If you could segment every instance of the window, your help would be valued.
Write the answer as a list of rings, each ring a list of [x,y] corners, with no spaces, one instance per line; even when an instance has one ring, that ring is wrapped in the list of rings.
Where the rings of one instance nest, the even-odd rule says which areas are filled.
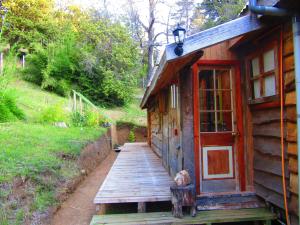
[[[200,126],[200,132],[231,132],[234,130],[233,117],[234,117],[233,112],[232,74],[230,69],[210,69],[206,70],[201,70],[199,74],[199,92]]]
[[[178,86],[174,84],[172,84],[170,89],[171,93],[170,95],[171,97],[171,107],[172,109],[176,109],[178,106]]]
[[[256,52],[249,57],[248,58],[248,64],[249,68],[248,73],[249,73],[250,89],[250,93],[249,97],[250,103],[260,103],[266,101],[273,100],[272,96],[277,96],[278,92],[277,86],[278,78],[277,80],[278,75],[277,56],[277,50],[276,43],[273,42],[273,44],[267,48],[263,48],[263,49]]]

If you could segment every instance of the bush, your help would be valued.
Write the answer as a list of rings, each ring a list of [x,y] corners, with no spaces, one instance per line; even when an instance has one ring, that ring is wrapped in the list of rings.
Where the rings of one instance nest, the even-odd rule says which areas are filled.
[[[54,92],[62,96],[67,96],[72,88],[76,89],[97,104],[108,105],[122,106],[129,102],[133,98],[131,89],[135,88],[137,84],[137,80],[142,70],[140,63],[140,56],[136,45],[131,38],[127,30],[121,24],[99,20],[95,21],[92,16],[84,16],[80,24],[77,23],[78,29],[76,33],[70,24],[70,26],[66,25],[62,34],[56,41],[43,46],[40,44],[35,44],[31,54],[27,58],[27,67],[24,71],[24,79],[36,83],[46,90]]]
[[[63,110],[63,106],[60,104],[56,104],[47,107],[43,109],[40,115],[39,122],[45,123],[62,122],[66,122],[68,119],[68,114]]]
[[[128,136],[129,142],[135,142],[135,135],[133,130],[130,130],[129,137]]]
[[[87,119],[85,115],[81,114],[82,113],[75,111],[77,112],[73,112],[71,115],[71,121],[73,126],[78,127],[83,127],[87,125]]]
[[[81,114],[80,112],[73,112],[71,117],[72,125],[76,127],[95,127],[103,125],[108,122],[108,120],[105,116],[101,115],[98,111],[94,110],[86,110],[85,112]]]
[[[23,71],[23,76],[25,80],[34,83],[38,85],[41,85],[43,81],[43,71],[46,69],[48,61],[48,53],[47,51],[42,45],[38,44],[34,44],[34,52],[26,56],[26,66],[24,70]]]
[[[2,91],[4,90],[0,91],[0,122],[6,122],[15,121],[19,119],[21,120],[25,119],[25,116],[22,110],[17,106],[16,101],[16,97],[9,91]]]

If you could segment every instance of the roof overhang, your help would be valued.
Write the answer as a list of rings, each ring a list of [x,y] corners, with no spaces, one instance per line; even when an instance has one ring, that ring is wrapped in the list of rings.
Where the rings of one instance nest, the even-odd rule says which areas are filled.
[[[170,74],[173,74],[173,77],[177,73],[184,67],[190,64],[192,65],[196,57],[200,58],[202,55],[202,49],[219,43],[260,29],[264,27],[263,23],[260,21],[256,15],[252,15],[250,14],[209,29],[200,32],[186,38],[184,45],[184,51],[182,56],[178,56],[174,53],[175,43],[170,44],[166,46],[164,53],[160,61],[159,65],[147,87],[141,103],[141,108],[145,108],[150,96],[155,94],[158,90],[164,86],[170,78]]]

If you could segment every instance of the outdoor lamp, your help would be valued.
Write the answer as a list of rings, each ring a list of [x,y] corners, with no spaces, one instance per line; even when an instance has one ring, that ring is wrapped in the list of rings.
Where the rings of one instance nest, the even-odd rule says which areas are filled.
[[[183,45],[185,37],[186,31],[184,28],[180,27],[180,25],[178,24],[176,29],[173,32],[174,37],[175,41],[175,42],[177,45],[174,50],[175,54],[178,56],[182,55],[183,51]]]

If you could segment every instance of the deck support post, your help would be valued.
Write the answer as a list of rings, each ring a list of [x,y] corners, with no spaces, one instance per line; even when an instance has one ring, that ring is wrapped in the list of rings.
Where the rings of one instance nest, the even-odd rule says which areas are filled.
[[[264,220],[264,225],[271,225],[271,220],[266,220],[265,222]]]
[[[144,202],[138,202],[138,213],[145,213],[146,211],[146,203]]]
[[[96,213],[99,215],[104,215],[106,212],[106,205],[104,204],[96,204]]]

